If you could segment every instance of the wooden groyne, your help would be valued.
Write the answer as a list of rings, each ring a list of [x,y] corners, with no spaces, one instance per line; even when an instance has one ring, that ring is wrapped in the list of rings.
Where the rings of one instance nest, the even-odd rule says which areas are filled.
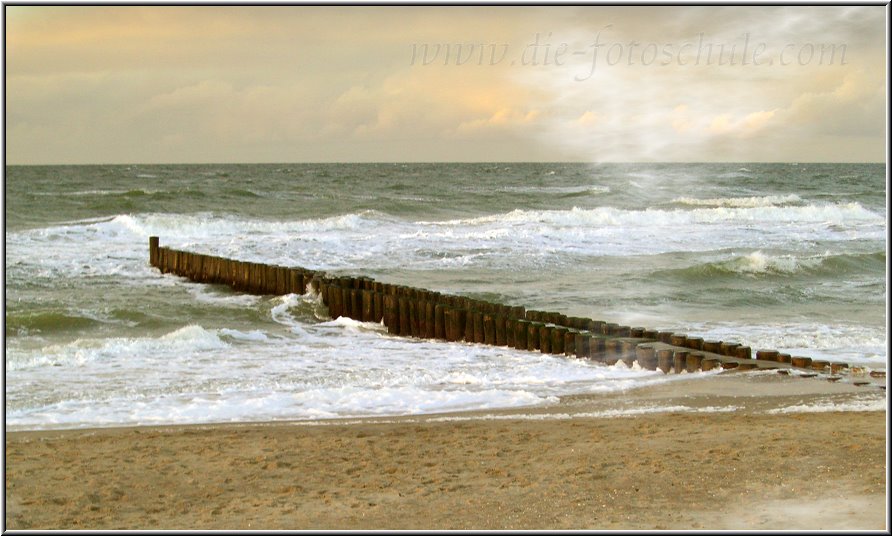
[[[456,342],[462,341],[592,360],[609,365],[622,361],[629,367],[636,362],[643,369],[675,373],[718,369],[741,371],[774,369],[783,374],[797,368],[813,375],[826,374],[832,382],[846,375],[863,373],[862,369],[850,369],[848,364],[795,356],[768,349],[754,350],[740,343],[704,339],[668,331],[658,331],[581,317],[569,317],[561,313],[533,310],[401,285],[379,282],[367,277],[337,276],[303,268],[269,265],[177,250],[160,246],[158,237],[149,237],[149,263],[164,273],[171,273],[201,283],[226,285],[237,291],[262,295],[319,293],[333,320],[341,316],[360,321],[382,323],[392,335]]]

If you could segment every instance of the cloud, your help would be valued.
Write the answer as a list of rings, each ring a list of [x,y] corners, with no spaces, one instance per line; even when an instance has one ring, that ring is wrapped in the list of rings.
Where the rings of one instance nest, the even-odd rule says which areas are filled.
[[[883,33],[881,13],[876,10],[725,8],[658,9],[633,21],[625,17],[628,11],[617,12],[617,18],[600,20],[585,31],[578,20],[553,40],[572,44],[568,63],[550,69],[517,71],[518,83],[546,90],[539,140],[579,158],[599,161],[672,160],[883,160],[885,151],[884,60],[875,47],[869,47],[864,33],[877,37]],[[795,51],[818,52],[823,43],[837,47],[834,63],[816,53],[811,62],[799,62]],[[662,61],[641,61],[648,43]],[[839,143],[848,136],[857,140],[858,151],[851,152],[852,143]],[[852,28],[838,22],[831,14],[852,22]],[[840,63],[842,46],[847,48],[847,63]],[[764,55],[754,56],[757,45]]]
[[[11,162],[116,162],[346,160],[757,160],[884,159],[885,150],[885,23],[883,7],[671,6],[640,8],[625,6],[570,7],[270,6],[34,6],[34,10],[11,5],[7,11],[7,154]],[[775,58],[786,44],[831,43],[846,46],[847,65],[740,65],[694,63],[703,41],[734,46],[738,54],[764,42],[766,58]],[[468,61],[460,65],[441,56],[427,65],[412,62],[412,52],[425,43],[467,55],[471,45],[497,46],[506,53],[500,61]],[[540,45],[537,66],[524,62],[538,34]],[[690,43],[683,66],[677,53],[682,43]],[[660,53],[646,66],[644,49]],[[553,54],[564,43],[566,51],[559,63]],[[595,59],[592,44],[596,37],[603,43]]]
[[[877,136],[883,133],[886,108],[884,80],[877,71],[871,76],[860,69],[846,74],[835,87],[821,91],[807,91],[796,97],[783,112],[784,119],[793,126],[823,134],[863,136]]]

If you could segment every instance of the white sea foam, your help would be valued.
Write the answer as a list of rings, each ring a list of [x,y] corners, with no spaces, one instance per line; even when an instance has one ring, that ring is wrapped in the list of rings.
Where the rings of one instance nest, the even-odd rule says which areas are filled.
[[[703,198],[681,197],[673,199],[672,203],[696,206],[721,207],[744,208],[781,206],[801,203],[802,199],[797,194],[788,194],[790,195],[766,196],[736,197],[726,198]]]
[[[252,330],[247,332],[226,328],[219,329],[219,334],[233,339],[239,341],[257,342],[269,340],[267,334],[260,330]]]
[[[437,221],[408,221],[370,211],[333,217],[286,221],[268,221],[207,214],[170,215],[166,214],[120,215],[108,220],[7,233],[7,249],[13,273],[21,260],[21,270],[46,272],[48,278],[65,274],[89,276],[151,276],[153,272],[146,266],[146,242],[149,235],[161,235],[163,245],[236,258],[321,269],[389,269],[410,265],[421,269],[463,267],[524,269],[564,263],[569,256],[622,256],[723,249],[785,248],[804,240],[836,241],[883,240],[886,231],[885,218],[855,203],[783,207],[718,208],[625,210],[611,207],[562,210],[516,210],[506,213],[466,219]],[[759,254],[752,254],[735,266],[740,271],[787,270],[790,259]]]
[[[196,301],[211,304],[218,306],[229,306],[239,308],[250,307],[254,306],[261,300],[261,296],[237,293],[227,290],[222,291],[207,285],[199,284],[188,286],[189,293],[193,296]]]
[[[766,254],[761,251],[757,251],[720,263],[720,266],[731,271],[746,274],[779,273],[794,273],[802,269],[808,269],[815,268],[821,265],[825,257],[804,257],[792,255],[774,255]]]
[[[528,210],[516,209],[510,212],[496,215],[438,222],[419,222],[440,225],[472,225],[495,222],[516,223],[547,223],[566,227],[611,225],[632,227],[732,222],[782,223],[789,222],[816,223],[884,222],[884,218],[854,202],[839,204],[810,205],[791,207],[778,207],[771,204],[760,204],[753,202],[751,206],[724,206],[713,208],[698,208],[690,210],[676,209],[671,210],[650,208],[639,210],[622,209],[611,207],[602,207],[591,209],[574,208],[569,210]]]
[[[885,369],[887,356],[887,335],[884,328],[855,324],[840,323],[831,325],[814,322],[782,322],[770,324],[731,322],[710,322],[708,323],[694,323],[678,327],[680,331],[709,340],[720,340],[738,342],[755,349],[773,349],[793,355],[800,355],[818,359],[863,365],[876,369]]]
[[[25,352],[13,350],[7,357],[7,370],[15,371],[36,367],[77,367],[95,363],[112,363],[118,359],[136,355],[147,355],[166,358],[190,355],[194,353],[227,348],[228,344],[221,339],[216,332],[194,325],[189,325],[156,338],[149,337],[129,338],[81,339],[65,344],[54,344],[35,351]]]
[[[605,366],[586,361],[473,344],[406,339],[386,335],[379,324],[342,319],[314,324],[302,323],[289,314],[289,306],[301,306],[300,298],[289,295],[273,306],[284,332],[187,326],[155,338],[83,340],[8,356],[7,424],[17,429],[160,423],[219,422],[282,419],[308,419],[377,415],[398,415],[535,405],[554,402],[561,394],[619,391],[675,379],[655,372]]]
[[[773,414],[804,413],[838,412],[861,411],[887,411],[887,403],[886,398],[868,398],[844,402],[835,402],[831,400],[821,401],[810,404],[801,404],[767,410],[766,413]]]
[[[330,321],[320,323],[319,326],[322,327],[329,326],[345,328],[350,331],[371,331],[383,333],[386,332],[386,328],[381,323],[369,322],[364,322],[341,316],[340,316],[335,319]]]

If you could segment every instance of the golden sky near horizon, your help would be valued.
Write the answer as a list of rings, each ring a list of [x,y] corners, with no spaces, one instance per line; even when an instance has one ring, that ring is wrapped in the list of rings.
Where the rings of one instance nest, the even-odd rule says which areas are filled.
[[[9,164],[237,162],[435,161],[885,161],[886,140],[886,6],[569,6],[266,6],[6,6],[6,157]]]

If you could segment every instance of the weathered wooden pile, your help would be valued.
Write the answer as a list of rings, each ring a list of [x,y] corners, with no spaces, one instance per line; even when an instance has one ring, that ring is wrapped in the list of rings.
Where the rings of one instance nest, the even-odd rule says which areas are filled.
[[[149,237],[150,264],[164,273],[172,273],[197,282],[227,285],[239,292],[277,295],[319,292],[333,319],[341,316],[365,322],[383,322],[390,334],[409,337],[478,343],[592,360],[611,365],[621,360],[631,367],[635,361],[644,369],[675,373],[721,368],[738,370],[777,369],[782,372],[790,368],[805,369],[814,373],[847,374],[848,365],[786,354],[773,350],[757,350],[754,355],[750,347],[732,342],[717,341],[665,331],[657,331],[580,317],[569,317],[560,313],[533,310],[417,288],[380,282],[367,277],[336,276],[297,267],[287,267],[236,260],[160,247],[158,237]]]

